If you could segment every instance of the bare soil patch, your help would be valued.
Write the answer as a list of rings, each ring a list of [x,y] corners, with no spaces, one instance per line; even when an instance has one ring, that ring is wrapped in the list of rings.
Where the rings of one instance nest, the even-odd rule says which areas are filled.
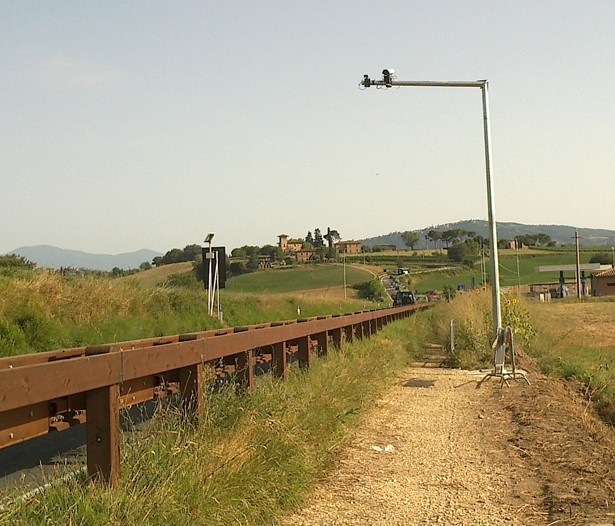
[[[334,471],[315,491],[307,507],[282,523],[288,525],[396,525],[432,524],[463,525],[596,525],[615,524],[615,442],[613,430],[600,421],[574,385],[542,376],[527,357],[521,362],[530,373],[531,387],[519,384],[503,389],[493,380],[476,389],[480,377],[463,371],[415,367],[407,369],[395,385],[365,417]]]

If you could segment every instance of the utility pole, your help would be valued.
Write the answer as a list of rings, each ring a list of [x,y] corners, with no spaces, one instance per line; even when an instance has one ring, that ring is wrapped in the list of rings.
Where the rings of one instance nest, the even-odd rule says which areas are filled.
[[[519,242],[517,238],[515,238],[516,258],[517,269],[518,285],[518,296],[520,300],[521,294],[521,287],[520,276],[519,255]]]
[[[578,232],[579,231],[575,230],[575,235],[576,257],[576,278],[577,298],[581,300],[581,288],[580,265],[580,260],[579,237]]]

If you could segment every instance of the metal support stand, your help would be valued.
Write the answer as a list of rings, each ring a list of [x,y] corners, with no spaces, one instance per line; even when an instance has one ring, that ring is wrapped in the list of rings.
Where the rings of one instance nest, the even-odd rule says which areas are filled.
[[[494,370],[484,376],[478,384],[476,388],[480,388],[485,381],[491,378],[500,378],[500,387],[502,388],[505,383],[507,387],[510,387],[509,379],[512,379],[518,382],[518,378],[525,380],[529,386],[531,385],[525,374],[516,370],[515,356],[512,329],[509,325],[508,327],[499,329],[497,336],[492,346],[494,350]],[[506,351],[509,350],[511,358],[511,371],[506,369]]]

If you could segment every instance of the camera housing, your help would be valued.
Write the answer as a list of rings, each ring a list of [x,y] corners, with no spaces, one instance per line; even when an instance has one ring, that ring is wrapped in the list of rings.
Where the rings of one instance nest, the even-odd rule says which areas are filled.
[[[392,81],[396,78],[395,74],[395,70],[391,68],[387,69],[384,69],[382,73],[383,75],[383,80],[384,82],[387,87],[392,87]]]

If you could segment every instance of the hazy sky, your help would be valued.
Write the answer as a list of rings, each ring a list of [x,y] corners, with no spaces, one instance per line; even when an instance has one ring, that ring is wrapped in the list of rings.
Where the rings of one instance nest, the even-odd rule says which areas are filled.
[[[216,232],[215,242],[231,248],[244,244],[276,243],[278,233],[301,238],[316,227],[337,229],[345,240],[487,216],[481,102],[479,89],[439,88],[357,89],[363,73],[379,79],[383,68],[396,68],[399,80],[489,80],[497,220],[615,229],[614,185],[615,159],[615,1],[325,1],[39,2],[3,0],[0,5],[0,254],[23,245],[47,244],[99,253],[120,253],[147,247],[161,251],[201,242],[209,231]]]

